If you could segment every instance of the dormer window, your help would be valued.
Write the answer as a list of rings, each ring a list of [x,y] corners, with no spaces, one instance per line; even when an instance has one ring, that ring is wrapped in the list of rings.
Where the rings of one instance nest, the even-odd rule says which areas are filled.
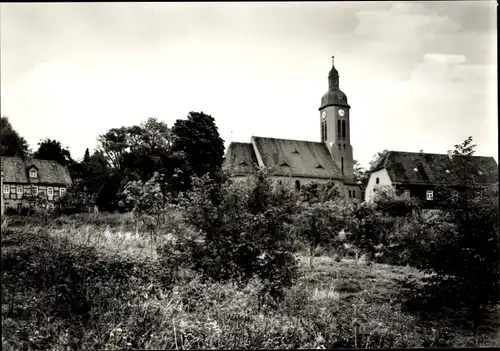
[[[450,172],[449,170],[445,170],[445,171],[448,175]]]
[[[342,95],[338,95],[339,100],[342,100],[343,99]]]
[[[289,165],[285,162],[283,162],[278,166],[283,167],[289,167]]]
[[[35,168],[31,168],[33,169],[30,169],[29,173],[29,177],[32,178],[37,178],[38,174],[37,175],[37,170]]]
[[[482,171],[478,171],[478,174],[481,175],[484,173]]]
[[[416,168],[412,169],[416,172],[418,172],[418,169]]]
[[[318,165],[317,164],[316,169],[323,169],[323,166],[322,165]]]

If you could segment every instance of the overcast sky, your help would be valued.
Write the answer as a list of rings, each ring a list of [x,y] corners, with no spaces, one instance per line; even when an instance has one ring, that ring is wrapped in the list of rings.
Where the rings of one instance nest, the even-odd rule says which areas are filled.
[[[230,141],[250,142],[251,135],[316,141],[320,140],[318,109],[321,97],[328,89],[327,77],[333,54],[340,77],[340,87],[347,95],[351,109],[351,137],[355,159],[366,165],[375,152],[385,149],[444,153],[471,135],[478,145],[477,154],[498,158],[496,1],[391,2],[161,3],[1,3],[1,114],[9,117],[15,129],[34,147],[41,138],[53,138],[68,146],[74,158],[81,159],[86,148],[95,149],[97,136],[114,127],[137,124],[154,115],[171,126],[177,118],[186,118],[189,111],[202,111],[213,116],[227,147]]]

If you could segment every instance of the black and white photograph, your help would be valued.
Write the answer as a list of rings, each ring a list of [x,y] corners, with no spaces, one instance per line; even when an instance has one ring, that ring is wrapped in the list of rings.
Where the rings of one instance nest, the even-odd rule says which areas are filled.
[[[0,4],[1,326],[2,350],[329,349],[379,349],[500,347],[500,258],[498,168],[498,3],[492,0],[448,1],[93,2],[4,2]]]

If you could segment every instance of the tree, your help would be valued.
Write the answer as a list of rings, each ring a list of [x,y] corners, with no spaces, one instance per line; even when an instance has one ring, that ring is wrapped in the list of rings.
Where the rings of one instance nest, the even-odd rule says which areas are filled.
[[[339,232],[346,227],[347,222],[343,216],[341,206],[330,201],[326,203],[319,202],[310,204],[306,203],[302,205],[299,213],[295,218],[293,227],[296,234],[300,241],[304,242],[309,248],[310,260],[310,268],[313,269],[313,259],[316,248],[320,245],[325,245],[336,246],[332,244],[338,239]]]
[[[213,117],[202,112],[190,112],[186,120],[177,120],[172,129],[173,136],[172,151],[173,153],[172,158],[176,163],[176,167],[172,170],[170,175],[176,174],[178,177],[172,177],[172,182],[171,186],[173,191],[185,191],[191,189],[191,177],[194,176],[200,177],[206,174],[213,178],[217,175],[222,166],[224,151],[224,142],[220,136]]]
[[[38,149],[34,152],[33,157],[35,158],[47,160],[52,160],[57,162],[64,166],[68,166],[74,162],[71,156],[70,152],[67,147],[63,148],[60,142],[56,140],[50,139],[44,139],[38,143]]]
[[[362,194],[362,198],[364,198],[364,195],[366,187],[368,183],[370,174],[369,173],[357,160],[354,160],[353,167],[353,169],[354,181],[360,186]]]
[[[378,152],[374,155],[373,155],[372,159],[369,163],[369,171],[371,171],[376,167],[379,165],[379,164],[383,159],[389,152],[387,149],[383,149],[385,150]]]
[[[476,183],[474,175],[477,171],[472,158],[475,146],[470,137],[462,143],[455,146],[451,174],[457,175],[448,190],[448,194],[456,194],[456,196],[451,196],[447,206],[438,217],[429,223],[429,238],[415,254],[419,259],[419,268],[428,273],[436,274],[428,279],[427,287],[434,297],[439,296],[444,297],[449,306],[463,307],[473,322],[474,336],[487,308],[499,302],[499,286],[500,276],[498,264],[499,247],[498,228],[498,183],[493,187],[483,187]]]
[[[194,227],[200,236],[184,247],[190,247],[190,267],[216,280],[232,280],[245,284],[255,277],[259,278],[264,284],[263,296],[268,294],[276,298],[281,298],[285,289],[293,284],[297,276],[298,268],[293,252],[293,240],[289,234],[292,221],[297,209],[297,194],[283,185],[273,186],[267,169],[261,169],[251,179],[244,181],[235,181],[222,174],[223,183],[214,180],[207,174],[199,178],[193,177],[193,190],[187,193],[188,197],[181,202],[187,222]]]
[[[10,122],[6,116],[2,116],[0,119],[0,156],[17,156],[24,157],[29,154],[29,149],[27,141],[16,132],[13,128]]]

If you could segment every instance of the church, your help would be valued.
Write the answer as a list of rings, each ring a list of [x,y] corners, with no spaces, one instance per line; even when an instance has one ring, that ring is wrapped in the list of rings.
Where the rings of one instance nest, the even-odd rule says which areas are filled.
[[[328,91],[323,95],[319,109],[318,124],[320,132],[320,141],[304,141],[252,136],[249,143],[233,142],[229,145],[224,161],[224,168],[230,170],[235,177],[245,177],[254,173],[257,167],[267,167],[272,169],[272,180],[286,182],[299,191],[302,185],[312,182],[325,183],[331,180],[335,183],[346,200],[351,201],[355,199],[362,201],[360,186],[353,179],[353,150],[350,137],[350,107],[345,93],[340,90],[339,75],[332,58],[332,65],[328,77]]]

